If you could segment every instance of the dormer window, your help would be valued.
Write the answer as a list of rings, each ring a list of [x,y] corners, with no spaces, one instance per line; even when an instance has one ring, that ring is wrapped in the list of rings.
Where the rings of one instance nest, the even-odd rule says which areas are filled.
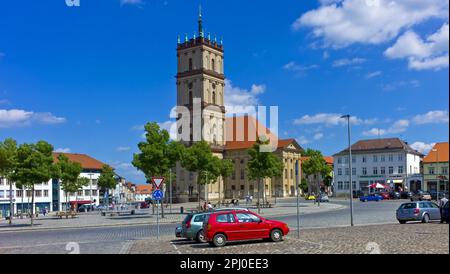
[[[192,58],[189,58],[189,71],[192,71],[193,69],[193,63]]]

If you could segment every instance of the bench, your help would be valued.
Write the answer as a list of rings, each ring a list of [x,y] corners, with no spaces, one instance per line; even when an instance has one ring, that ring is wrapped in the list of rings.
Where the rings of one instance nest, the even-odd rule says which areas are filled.
[[[264,202],[266,203],[261,203],[261,207],[264,208],[272,208],[273,205],[269,202]],[[258,206],[258,203],[256,203],[256,206]]]
[[[136,214],[136,212],[133,208],[132,210],[123,210],[105,211],[101,211],[101,215],[104,216],[106,216],[108,214],[111,216],[109,217],[118,216],[119,216],[123,214],[134,215]]]
[[[61,219],[64,217],[66,217],[67,220],[69,216],[72,218],[76,217],[78,214],[75,212],[71,211],[69,212],[58,212],[56,213],[56,217],[59,217]]]

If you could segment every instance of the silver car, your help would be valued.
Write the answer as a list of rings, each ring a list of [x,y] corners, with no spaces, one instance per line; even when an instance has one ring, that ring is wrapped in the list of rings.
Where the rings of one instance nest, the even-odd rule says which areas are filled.
[[[404,224],[409,221],[420,221],[427,224],[431,220],[440,220],[441,218],[440,210],[438,205],[432,202],[426,201],[419,201],[417,202],[412,202],[403,204],[397,209],[396,216],[400,224]]]

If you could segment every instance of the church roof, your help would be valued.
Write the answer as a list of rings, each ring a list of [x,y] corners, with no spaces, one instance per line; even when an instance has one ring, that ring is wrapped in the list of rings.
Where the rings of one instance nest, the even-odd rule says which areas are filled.
[[[225,123],[226,129],[226,143],[225,150],[239,150],[248,149],[252,147],[256,142],[258,136],[262,136],[264,135],[270,139],[270,144],[277,147],[278,150],[282,148],[287,149],[291,144],[295,150],[303,150],[299,144],[293,139],[279,139],[277,135],[274,134],[265,126],[254,117],[247,115],[244,116],[227,118]]]

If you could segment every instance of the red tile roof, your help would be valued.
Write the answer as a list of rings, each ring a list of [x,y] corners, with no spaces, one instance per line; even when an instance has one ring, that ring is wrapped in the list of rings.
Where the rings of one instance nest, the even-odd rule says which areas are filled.
[[[63,153],[53,153],[53,157],[56,164],[58,162],[58,158],[60,154],[64,154],[70,161],[80,163],[83,169],[92,169],[101,170],[105,164],[104,163],[84,154]]]
[[[151,194],[153,190],[153,186],[149,184],[145,185],[137,185],[136,188],[136,194]]]
[[[334,158],[329,156],[323,156],[324,160],[326,161],[328,165],[333,165],[334,163]],[[309,159],[311,157],[301,157],[302,162],[303,162]]]
[[[443,162],[449,162],[449,142],[444,142],[440,143],[437,143],[424,159],[423,161],[424,163]]]
[[[274,145],[277,144],[277,148],[285,148],[292,144],[302,150],[302,149],[297,143],[294,139],[280,139],[254,117],[246,115],[246,116],[227,118],[225,123],[226,129],[226,143],[225,150],[235,150],[248,149],[252,147],[256,142],[257,137],[264,135],[270,139],[270,144]]]

